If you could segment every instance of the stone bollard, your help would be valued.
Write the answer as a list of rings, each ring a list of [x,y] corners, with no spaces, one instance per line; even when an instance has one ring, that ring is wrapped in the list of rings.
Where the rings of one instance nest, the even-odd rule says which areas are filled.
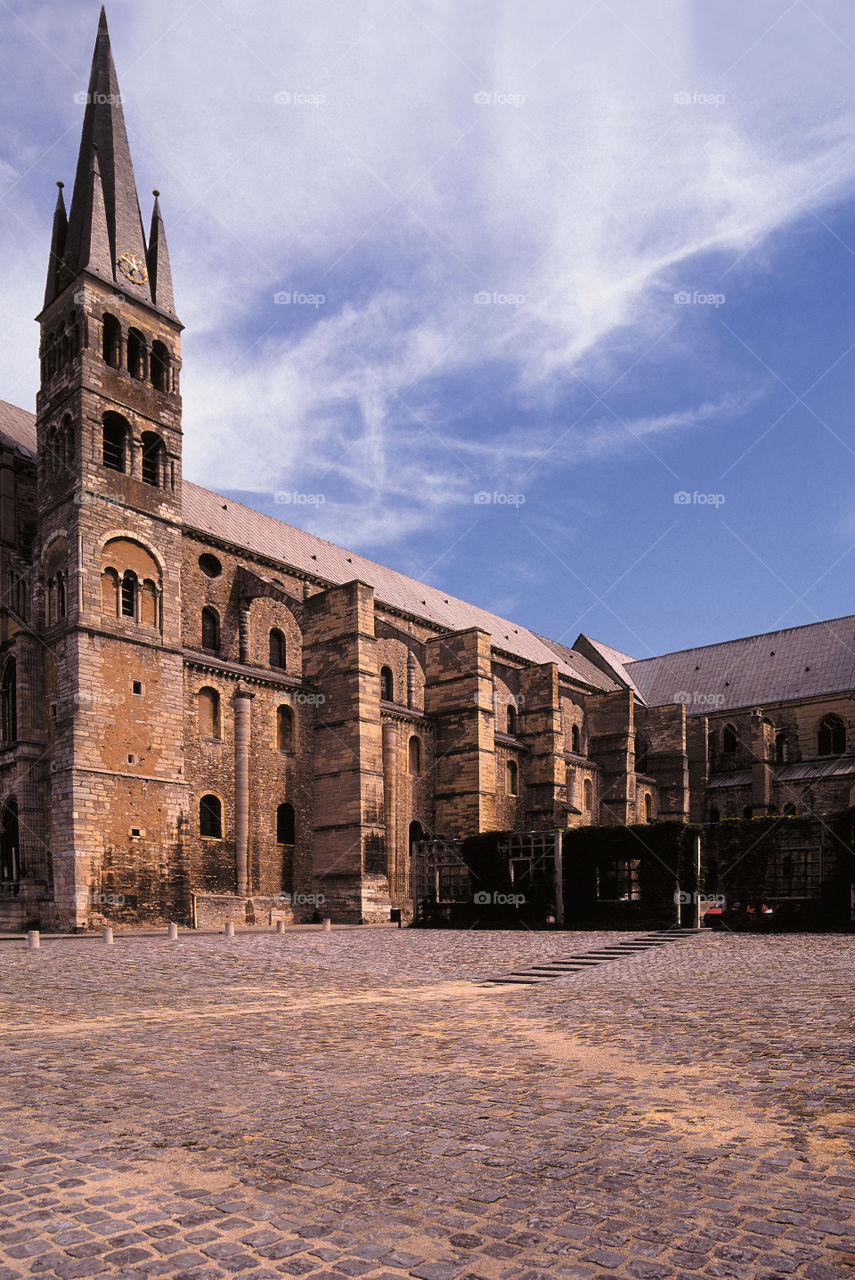
[[[106,926],[102,928],[102,939],[105,944],[113,944],[114,940],[112,927]]]
[[[28,949],[33,950],[40,949],[40,934],[38,930],[32,930],[27,932],[27,941]]]
[[[168,926],[168,940],[172,941],[178,939],[178,926],[174,923],[170,923]]]
[[[331,930],[331,918],[323,918],[322,929],[325,933]]]
[[[230,938],[235,936],[235,927],[233,922],[227,921],[225,924],[225,936]]]
[[[285,931],[285,921],[281,919],[276,921],[276,934],[283,934]]]

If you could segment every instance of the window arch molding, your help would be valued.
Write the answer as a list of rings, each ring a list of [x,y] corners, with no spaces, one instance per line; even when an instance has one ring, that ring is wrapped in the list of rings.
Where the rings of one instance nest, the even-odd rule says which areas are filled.
[[[822,756],[843,755],[847,749],[847,738],[845,721],[840,716],[834,713],[826,713],[819,722],[816,729],[817,755]]]

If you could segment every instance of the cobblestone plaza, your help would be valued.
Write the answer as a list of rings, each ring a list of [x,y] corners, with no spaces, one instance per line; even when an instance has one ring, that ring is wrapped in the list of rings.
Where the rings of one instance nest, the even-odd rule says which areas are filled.
[[[0,1195],[0,1280],[23,1276],[224,1277],[395,1280],[536,1280],[540,1277],[804,1277],[808,1280],[845,1280],[855,1261],[851,1014],[855,937],[692,935],[533,984],[492,986],[487,979],[618,942],[624,935],[502,933],[299,928],[282,934],[119,936],[111,947],[94,938],[44,939],[36,952],[19,940],[3,941],[2,1191]]]

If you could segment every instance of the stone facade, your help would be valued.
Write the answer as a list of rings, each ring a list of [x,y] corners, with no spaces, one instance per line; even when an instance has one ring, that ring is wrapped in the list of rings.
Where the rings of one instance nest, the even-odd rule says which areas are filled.
[[[376,921],[409,904],[411,846],[425,835],[465,836],[487,830],[542,831],[602,823],[706,821],[752,813],[838,810],[850,802],[855,722],[852,662],[832,689],[780,698],[762,671],[744,702],[701,713],[684,698],[649,693],[650,669],[583,636],[572,650],[198,488],[182,479],[181,325],[176,316],[163,223],[156,199],[149,236],[144,239],[107,30],[101,18],[70,214],[58,199],[41,332],[42,379],[35,417],[7,405],[0,408],[0,698],[3,702],[0,753],[0,927],[87,928],[104,919],[204,921],[270,916]]]

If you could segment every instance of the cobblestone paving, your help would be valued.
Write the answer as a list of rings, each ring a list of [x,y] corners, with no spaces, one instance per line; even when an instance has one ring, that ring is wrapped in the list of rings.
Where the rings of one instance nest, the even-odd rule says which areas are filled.
[[[44,940],[40,953],[7,941],[0,946],[3,1037],[0,1101],[0,1278],[93,1276],[345,1280],[510,1280],[689,1277],[804,1277],[809,1280],[850,1280],[855,1262],[855,1194],[852,1037],[855,937],[701,935],[532,987],[483,986],[490,975],[610,943],[623,936],[352,930],[224,937],[120,938],[112,949],[95,939]]]

